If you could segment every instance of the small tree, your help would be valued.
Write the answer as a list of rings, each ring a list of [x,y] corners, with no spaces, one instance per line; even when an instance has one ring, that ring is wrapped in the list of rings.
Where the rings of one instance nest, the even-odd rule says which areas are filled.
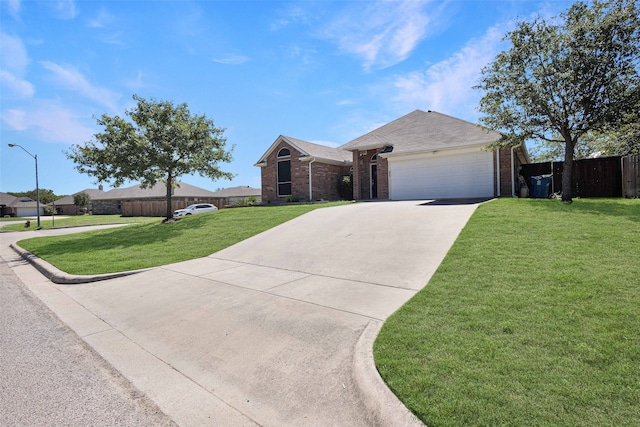
[[[83,212],[83,213],[86,212],[86,207],[91,203],[91,199],[89,195],[85,192],[81,192],[74,195],[73,194],[73,199],[74,205],[78,206]]]
[[[511,43],[511,48],[497,56],[494,61],[482,70],[482,78],[477,88],[486,92],[480,102],[479,111],[485,114],[480,120],[483,125],[499,131],[505,136],[494,145],[501,146],[515,145],[532,138],[561,144],[565,147],[562,184],[562,202],[572,202],[572,167],[576,145],[581,137],[590,132],[617,130],[633,121],[640,106],[640,75],[638,69],[640,58],[640,27],[639,10],[634,0],[595,0],[591,6],[578,1],[558,18],[548,22],[540,18],[530,22],[520,22],[515,30],[505,36]]]
[[[166,219],[172,218],[171,195],[179,177],[186,174],[196,173],[213,179],[232,178],[232,174],[220,170],[218,162],[231,162],[231,153],[224,150],[226,141],[223,135],[224,129],[215,127],[213,121],[204,115],[192,115],[184,103],[176,106],[167,101],[146,100],[134,94],[133,99],[137,101],[136,107],[125,112],[131,121],[126,120],[118,116],[112,117],[103,114],[96,122],[104,128],[103,132],[94,134],[94,140],[87,142],[82,146],[74,144],[66,156],[75,162],[77,170],[95,177],[100,181],[108,182],[112,180],[114,186],[118,187],[128,180],[140,181],[142,189],[152,186],[159,182],[164,182],[166,186]]]

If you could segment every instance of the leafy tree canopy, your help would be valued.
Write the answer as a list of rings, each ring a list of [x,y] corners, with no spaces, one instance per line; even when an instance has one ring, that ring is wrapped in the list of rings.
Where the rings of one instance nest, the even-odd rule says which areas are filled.
[[[640,104],[640,26],[639,11],[635,0],[594,0],[592,4],[577,2],[558,17],[550,20],[538,18],[530,22],[521,22],[504,38],[510,41],[512,48],[499,54],[492,63],[483,69],[480,84],[475,88],[485,91],[478,108],[483,115],[480,120],[483,125],[501,132],[504,136],[495,146],[515,145],[527,140],[536,139],[564,146],[564,164],[562,190],[562,201],[571,202],[571,178],[575,147],[583,136],[591,132],[607,132],[618,131],[637,121]]]
[[[90,197],[87,193],[83,192],[73,195],[73,204],[79,207],[85,207],[91,202],[91,198]]]
[[[226,139],[223,135],[224,129],[215,127],[214,122],[205,116],[192,114],[185,103],[174,106],[170,101],[158,101],[152,98],[148,100],[134,94],[133,99],[138,102],[134,108],[125,112],[129,120],[116,116],[103,115],[97,119],[97,124],[103,128],[102,132],[94,134],[94,139],[82,145],[73,145],[66,156],[76,162],[76,169],[81,172],[93,176],[100,182],[111,182],[113,186],[117,187],[130,180],[140,182],[143,189],[152,186],[159,182],[165,182],[167,189],[167,219],[172,218],[171,193],[176,181],[181,175],[197,173],[215,180],[222,178],[231,179],[233,175],[220,169],[219,162],[231,162],[231,153],[225,150]]]

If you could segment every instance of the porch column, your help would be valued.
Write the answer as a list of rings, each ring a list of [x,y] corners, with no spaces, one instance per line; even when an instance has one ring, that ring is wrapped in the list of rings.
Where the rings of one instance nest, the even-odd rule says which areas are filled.
[[[353,153],[353,183],[352,181],[353,188],[353,200],[361,200],[360,183],[360,179],[361,175],[360,171],[359,154],[359,150],[355,150],[351,153]]]

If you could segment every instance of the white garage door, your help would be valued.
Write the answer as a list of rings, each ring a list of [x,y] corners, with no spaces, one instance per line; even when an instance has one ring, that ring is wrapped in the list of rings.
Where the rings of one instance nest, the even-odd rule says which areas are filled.
[[[470,153],[447,155],[425,155],[419,158],[415,156],[389,157],[389,173],[390,199],[395,200],[428,199],[486,197],[494,197],[493,156],[491,152],[480,150]]]

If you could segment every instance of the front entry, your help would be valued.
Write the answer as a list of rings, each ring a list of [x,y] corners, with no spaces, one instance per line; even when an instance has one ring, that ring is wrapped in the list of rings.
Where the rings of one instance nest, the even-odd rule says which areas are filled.
[[[377,199],[378,197],[377,184],[377,164],[371,164],[370,167],[370,198],[373,199]]]

